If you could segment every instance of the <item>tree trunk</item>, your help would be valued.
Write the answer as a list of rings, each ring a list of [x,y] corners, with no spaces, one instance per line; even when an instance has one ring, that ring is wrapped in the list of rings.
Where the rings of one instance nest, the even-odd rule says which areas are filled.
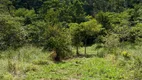
[[[60,62],[61,61],[61,57],[60,59],[59,53],[55,53],[57,54],[55,58],[56,63],[57,62]]]
[[[86,41],[85,39],[84,51],[85,56],[87,54],[86,51],[87,51],[86,46]]]
[[[76,53],[78,57],[79,55],[79,53],[78,46],[76,46]]]
[[[87,54],[86,51],[86,45],[85,48],[85,56]]]

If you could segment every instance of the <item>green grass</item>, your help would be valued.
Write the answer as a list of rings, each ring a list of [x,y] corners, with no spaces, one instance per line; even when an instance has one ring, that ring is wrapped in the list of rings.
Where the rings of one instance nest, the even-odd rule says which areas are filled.
[[[139,56],[141,59],[142,51],[142,47],[140,46],[133,46],[129,45],[124,47],[121,47],[117,49],[120,54],[119,56],[115,56],[114,54],[108,54],[103,57],[100,57],[100,53],[102,55],[107,53],[104,48],[97,49],[95,44],[94,46],[87,47],[87,54],[92,56],[86,57],[85,56],[73,58],[67,60],[63,60],[63,61],[59,63],[55,63],[49,59],[51,58],[47,57],[50,55],[50,52],[46,51],[42,51],[42,48],[39,48],[31,46],[26,46],[19,49],[15,51],[16,50],[10,50],[4,51],[0,53],[0,78],[3,80],[125,80],[136,79],[135,76],[140,78],[137,79],[141,79],[141,75],[140,68],[133,69],[136,62],[133,57],[134,56]],[[122,51],[126,51],[128,54],[132,54],[130,56],[131,58],[127,60],[121,53]],[[84,48],[80,48],[80,53],[83,54],[84,50]],[[134,75],[137,74],[138,74],[138,76]],[[73,51],[75,52],[74,48]],[[7,66],[12,65],[9,67]],[[99,54],[99,58],[98,56]]]
[[[39,71],[35,72],[29,72],[28,75],[27,80],[39,80],[43,78],[49,80],[51,79],[56,80],[81,80],[79,79],[84,80],[95,80],[93,79],[105,80],[103,79],[111,80],[109,79],[113,80],[117,80],[122,78],[121,72],[122,74],[123,70],[119,68],[118,68],[109,61],[107,60],[105,60],[101,58],[78,58],[74,59],[68,60],[67,61],[60,63],[53,64],[41,66],[40,67]]]

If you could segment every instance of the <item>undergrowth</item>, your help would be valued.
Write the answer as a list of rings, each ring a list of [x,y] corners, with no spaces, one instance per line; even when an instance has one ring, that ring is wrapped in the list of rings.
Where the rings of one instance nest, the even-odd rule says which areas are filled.
[[[42,51],[44,49],[31,46],[27,46],[20,48],[16,50],[9,50],[0,52],[0,78],[3,80],[132,80],[138,80],[142,79],[142,58],[141,60],[142,54],[142,47],[137,45],[127,45],[119,47],[116,50],[117,53],[112,53],[103,47],[97,47],[101,45],[96,44],[89,47],[87,47],[87,55],[86,55],[78,57],[72,57],[71,59],[65,60],[61,62],[56,63],[54,62],[49,58],[50,52],[46,51]],[[84,49],[85,48],[80,48],[80,53],[83,55]],[[71,49],[74,51],[74,48]]]

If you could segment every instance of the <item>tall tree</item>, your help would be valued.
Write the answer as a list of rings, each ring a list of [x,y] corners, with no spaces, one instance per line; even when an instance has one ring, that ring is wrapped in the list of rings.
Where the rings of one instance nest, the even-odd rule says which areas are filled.
[[[80,26],[81,33],[80,31],[81,34],[82,40],[84,42],[84,46],[85,50],[84,52],[86,55],[86,51],[87,49],[86,48],[87,44],[87,40],[90,36],[94,36],[98,35],[98,33],[103,29],[100,27],[103,27],[99,24],[98,23],[96,20],[92,19],[93,20],[90,20],[86,22],[83,22],[80,24],[81,28]]]
[[[45,0],[9,0],[12,1],[13,7],[14,5],[16,9],[20,8],[33,9],[36,11],[37,14],[40,7],[41,7]]]
[[[98,34],[101,30],[101,25],[97,23],[97,21],[93,19],[86,22],[82,22],[81,24],[73,23],[75,24],[70,24],[71,32],[72,36],[72,40],[73,44],[76,48],[76,54],[79,55],[79,49],[78,51],[79,46],[83,45],[84,42],[85,52],[84,52],[86,55],[86,51],[87,39],[91,36],[97,35],[97,32]]]

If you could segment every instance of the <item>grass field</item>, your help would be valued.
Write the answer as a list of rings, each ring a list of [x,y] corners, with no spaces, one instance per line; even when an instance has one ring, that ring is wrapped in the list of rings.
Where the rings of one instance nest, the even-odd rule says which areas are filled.
[[[15,51],[13,50],[2,51],[0,55],[0,78],[3,80],[140,80],[142,76],[141,62],[136,61],[134,56],[142,57],[142,47],[140,46],[125,46],[125,48],[119,48],[118,54],[120,53],[121,54],[116,56],[116,55],[110,53],[110,54],[102,48],[98,49],[96,49],[96,45],[92,45],[94,46],[87,47],[87,50],[88,56],[74,57],[70,58],[72,59],[64,60],[61,62],[56,63],[54,62],[49,58],[50,52],[44,51],[42,51],[42,48],[39,48],[31,46],[26,46],[19,49]],[[84,53],[83,48],[80,48],[80,53]],[[74,48],[73,51],[75,51]]]

